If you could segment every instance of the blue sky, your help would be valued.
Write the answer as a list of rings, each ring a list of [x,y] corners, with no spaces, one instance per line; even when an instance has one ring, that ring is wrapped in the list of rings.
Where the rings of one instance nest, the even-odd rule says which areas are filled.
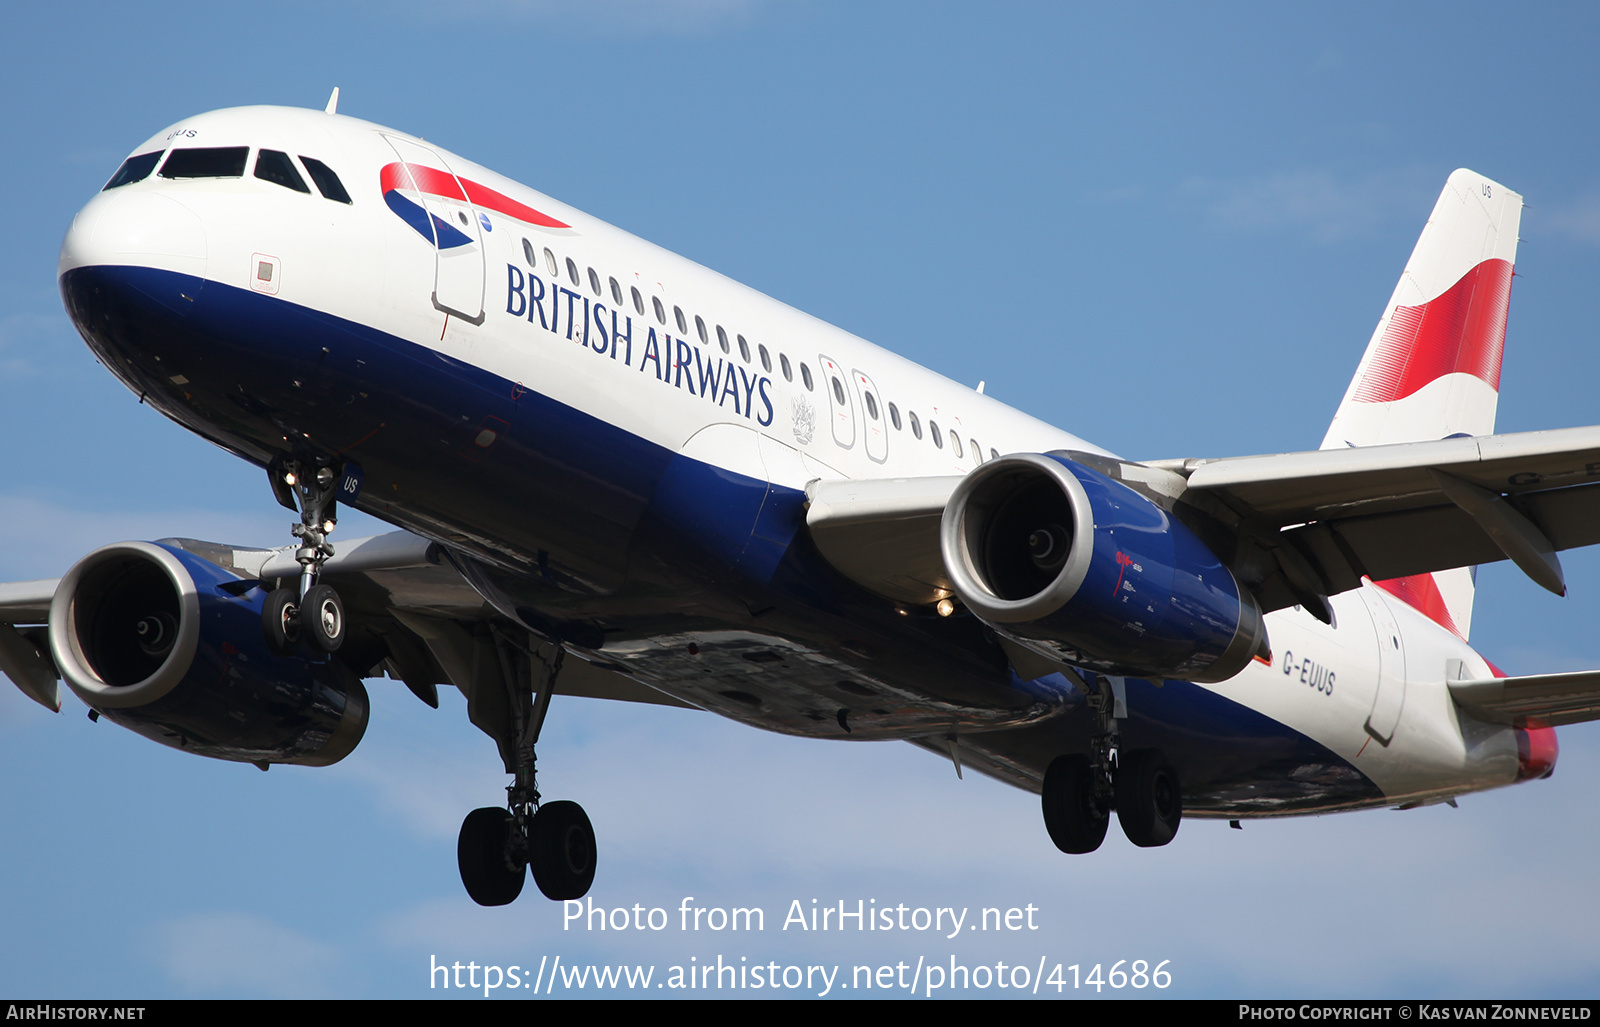
[[[261,475],[143,408],[93,360],[61,312],[53,271],[65,226],[131,148],[168,123],[203,110],[258,102],[320,107],[338,84],[343,112],[419,134],[672,249],[1130,457],[1217,456],[1316,447],[1440,186],[1459,165],[1490,175],[1527,197],[1502,384],[1502,432],[1595,423],[1600,344],[1591,299],[1600,283],[1599,13],[1592,5],[979,5],[733,0],[473,3],[35,5],[8,18],[8,59],[0,71],[10,243],[0,255],[0,428],[8,442],[0,488],[0,580],[53,577],[98,543],[178,534],[268,546],[289,540]],[[594,900],[604,906],[761,906],[769,918],[762,935],[563,932],[559,908],[531,894],[499,911],[472,907],[455,876],[454,840],[462,814],[500,794],[496,755],[453,693],[433,712],[397,686],[373,685],[374,719],[360,749],[334,769],[254,768],[194,759],[88,719],[74,698],[55,716],[0,688],[0,994],[19,996],[428,996],[428,958],[535,967],[541,956],[587,962],[913,963],[920,958],[1055,965],[1171,960],[1174,996],[1593,996],[1600,993],[1600,888],[1593,876],[1600,727],[1567,727],[1555,778],[1428,809],[1249,824],[1187,823],[1172,847],[1137,851],[1114,832],[1100,853],[1067,859],[1048,845],[1033,796],[969,775],[906,745],[809,742],[751,731],[705,714],[558,699],[540,751],[545,792],[585,804],[603,847]],[[1558,601],[1501,564],[1481,572],[1473,643],[1513,674],[1600,666],[1600,558],[1566,554],[1571,596]],[[791,900],[1039,909],[1040,930],[971,937],[807,935],[777,929]]]

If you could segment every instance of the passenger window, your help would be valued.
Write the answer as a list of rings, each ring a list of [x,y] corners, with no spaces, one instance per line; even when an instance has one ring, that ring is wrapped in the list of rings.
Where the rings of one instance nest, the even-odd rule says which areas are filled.
[[[847,402],[845,392],[841,382],[837,376],[832,376],[831,383],[836,402],[843,407]]]
[[[983,463],[983,458],[982,449],[979,443],[975,440],[969,439],[975,462],[979,464]]]
[[[809,369],[809,365],[803,363],[800,365],[803,384],[808,392],[814,390],[814,385],[812,375]]]
[[[730,352],[730,344],[725,331],[721,325],[716,325],[716,333],[721,350],[726,354]]]
[[[254,177],[309,195],[310,190],[290,160],[287,154],[281,151],[263,149],[259,151],[254,173]]]
[[[780,364],[783,375],[786,381],[791,382],[793,381],[792,371],[790,362],[786,354],[780,353]]]
[[[194,148],[173,150],[159,172],[160,177],[170,179],[231,178],[243,177],[249,147],[234,147]]]
[[[758,354],[764,371],[770,373],[772,369],[772,362],[767,348],[763,345],[758,345]]]
[[[963,456],[963,449],[961,441],[954,429],[950,429],[949,435],[951,447],[954,453],[958,458]]]
[[[598,275],[592,267],[586,269],[588,278],[593,292],[597,297],[603,295],[603,290]]]
[[[619,307],[624,303],[623,295],[619,284],[616,279],[613,277],[609,279],[610,290],[615,304]]]
[[[635,287],[631,287],[631,297],[637,314],[643,316],[645,311],[643,301],[639,290]]]
[[[655,315],[660,324],[666,325],[666,317],[664,307],[659,297],[652,297],[652,303]]]
[[[122,164],[101,191],[107,190],[142,180],[149,176],[161,156],[161,150],[129,157]]]
[[[528,239],[524,238],[522,242],[524,256],[526,261],[534,270],[538,270],[538,260],[534,249],[531,243]]]
[[[567,272],[572,285],[576,286],[580,286],[580,280],[576,264],[569,256],[565,261]]]
[[[922,438],[922,429],[917,415],[913,412],[908,411],[907,414],[911,431],[914,437],[919,440]]]
[[[937,448],[943,449],[943,442],[940,430],[936,422],[930,419],[928,422],[929,435],[931,440]]]
[[[688,333],[687,323],[683,312],[680,307],[674,305],[674,315],[680,336],[686,336]]]
[[[336,173],[327,165],[319,160],[301,155],[300,160],[323,196],[329,200],[349,204],[354,203]]]
[[[705,324],[700,316],[696,314],[695,319],[695,324],[699,338],[702,344],[708,344],[709,340],[708,333]]]
[[[742,360],[747,363],[751,360],[751,354],[749,346],[746,340],[742,335],[737,335],[737,341]]]
[[[990,450],[990,458],[994,460],[998,460],[1000,455],[996,449],[992,448]]]
[[[895,430],[902,430],[902,425],[900,415],[896,405],[892,401],[888,406],[888,410],[890,421]]]
[[[872,392],[866,391],[864,395],[865,404],[870,418],[874,420],[878,420],[879,416],[877,403]]]
[[[559,269],[556,257],[549,248],[545,248],[544,255],[546,259],[549,275],[553,278],[559,278]]]

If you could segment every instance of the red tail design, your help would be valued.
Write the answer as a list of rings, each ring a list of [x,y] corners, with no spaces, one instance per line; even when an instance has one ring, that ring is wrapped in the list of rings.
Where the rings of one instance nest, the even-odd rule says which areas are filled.
[[[1351,400],[1359,402],[1389,402],[1409,396],[1438,378],[1457,371],[1474,375],[1498,391],[1513,265],[1495,257],[1479,264],[1438,297],[1420,305],[1397,307]]]
[[[1400,578],[1377,581],[1373,583],[1393,595],[1460,637],[1464,637],[1451,616],[1441,592],[1432,574],[1419,574]]]

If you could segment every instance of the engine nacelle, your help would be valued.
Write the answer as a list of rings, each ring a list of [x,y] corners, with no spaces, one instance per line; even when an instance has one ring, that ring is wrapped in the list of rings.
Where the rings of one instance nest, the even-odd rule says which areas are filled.
[[[941,526],[941,555],[958,596],[976,615],[1017,642],[1071,664],[1112,674],[1215,682],[1235,676],[1266,643],[1260,607],[1221,561],[1183,524],[1150,500],[1104,475],[1062,456],[1018,453],[974,468],[956,488],[946,507]]]
[[[212,758],[257,763],[332,764],[353,750],[363,735],[368,718],[369,700],[360,679],[330,656],[277,656],[267,648],[262,629],[262,608],[266,595],[258,583],[248,583],[199,556],[165,544],[129,542],[102,547],[79,561],[62,580],[52,602],[49,625],[50,650],[63,679],[83,701],[104,716],[154,741]]]

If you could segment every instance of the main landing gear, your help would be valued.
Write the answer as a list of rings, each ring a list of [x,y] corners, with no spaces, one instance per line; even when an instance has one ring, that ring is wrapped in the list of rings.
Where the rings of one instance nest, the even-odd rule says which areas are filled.
[[[284,461],[268,470],[279,502],[301,513],[301,522],[292,526],[292,532],[301,542],[295,557],[302,568],[297,587],[280,587],[270,592],[263,609],[263,633],[270,649],[278,655],[290,655],[298,646],[303,635],[320,652],[331,653],[340,648],[347,634],[344,607],[335,589],[318,581],[323,563],[335,553],[327,539],[337,522],[336,486],[339,476],[334,467],[307,467],[296,461]]]
[[[508,905],[521,893],[527,867],[540,891],[551,900],[577,899],[588,893],[596,869],[596,844],[593,829],[581,805],[568,801],[541,803],[535,780],[535,748],[565,651],[559,643],[525,646],[497,629],[492,640],[504,683],[503,698],[489,692],[489,678],[475,680],[468,715],[496,740],[513,783],[507,787],[508,808],[480,808],[467,815],[458,837],[457,856],[462,881],[470,897],[481,906]]]
[[[1159,749],[1120,751],[1116,712],[1117,699],[1110,680],[1098,674],[1088,702],[1098,718],[1087,755],[1059,755],[1047,768],[1041,791],[1041,804],[1047,830],[1056,846],[1066,853],[1086,853],[1098,849],[1108,829],[1110,811],[1114,808],[1125,835],[1137,847],[1165,846],[1175,836],[1182,817],[1181,788],[1175,768]]]

